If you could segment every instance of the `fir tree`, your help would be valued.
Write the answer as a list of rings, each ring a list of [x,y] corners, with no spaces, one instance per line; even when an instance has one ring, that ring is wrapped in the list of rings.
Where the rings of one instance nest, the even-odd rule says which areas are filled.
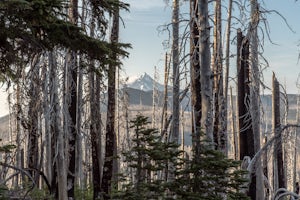
[[[149,123],[147,118],[143,116],[137,116],[132,122],[131,128],[134,128],[134,135],[132,148],[128,151],[124,153],[125,161],[134,173],[135,177],[132,181],[124,173],[122,178],[123,186],[118,191],[114,193],[114,199],[181,199],[193,199],[206,200],[225,199],[247,199],[243,186],[245,186],[247,181],[243,175],[247,173],[239,169],[240,162],[229,159],[221,152],[210,148],[207,142],[201,142],[200,153],[196,156],[194,155],[191,160],[181,158],[182,152],[178,150],[178,145],[173,143],[165,143],[160,140],[157,129],[150,128],[146,127]],[[172,163],[175,168],[175,180],[168,182],[162,175],[168,168],[167,163]]]

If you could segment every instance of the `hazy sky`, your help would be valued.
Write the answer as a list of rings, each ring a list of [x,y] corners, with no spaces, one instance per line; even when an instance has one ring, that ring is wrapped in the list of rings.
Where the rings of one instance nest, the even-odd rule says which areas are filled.
[[[129,58],[124,60],[123,71],[126,76],[134,76],[139,75],[145,72],[152,76],[154,72],[154,66],[157,66],[158,72],[163,75],[164,61],[163,61],[166,50],[163,46],[163,42],[168,38],[168,32],[162,33],[158,31],[158,27],[171,22],[171,6],[167,5],[165,0],[123,0],[131,4],[130,8],[130,12],[122,12],[121,16],[124,21],[125,27],[121,28],[120,38],[121,42],[127,43],[131,43],[133,48],[129,50],[130,54]],[[282,18],[274,12],[267,15],[268,24],[267,25],[270,31],[270,37],[275,44],[271,44],[265,36],[264,55],[268,61],[270,67],[264,71],[264,81],[267,86],[271,86],[271,74],[273,70],[282,84],[286,84],[288,93],[297,93],[296,82],[300,69],[300,64],[297,64],[300,47],[300,32],[300,2],[295,2],[295,0],[265,0],[266,3],[261,3],[267,10],[276,10],[285,18],[295,33],[289,29]],[[4,88],[0,88],[0,117],[8,112],[5,93],[3,93]],[[187,2],[182,4],[181,13],[187,13],[189,7]],[[234,66],[230,69],[233,77],[236,70]],[[160,82],[164,79],[160,75]],[[235,59],[232,64],[235,65]],[[169,0],[170,4],[173,2]],[[270,93],[270,91],[265,92]]]
[[[124,61],[123,68],[128,76],[132,76],[146,72],[153,76],[155,65],[158,69],[161,75],[164,68],[164,55],[166,50],[161,43],[168,38],[168,33],[162,34],[156,29],[160,26],[171,22],[171,10],[170,6],[172,1],[167,5],[164,0],[124,0],[131,4],[130,13],[123,13],[123,17],[125,24],[125,28],[121,29],[121,36],[122,42],[130,42],[134,48],[129,50],[130,54],[129,58]],[[282,15],[285,19],[274,12],[265,13],[267,17],[267,21],[266,25],[270,32],[270,37],[275,44],[271,44],[266,35],[263,49],[265,58],[267,59],[270,66],[264,72],[264,78],[266,86],[271,86],[271,74],[273,70],[282,84],[286,84],[288,93],[297,93],[296,82],[300,68],[300,64],[297,64],[300,47],[296,45],[300,44],[300,3],[293,0],[268,0],[261,4],[264,8],[270,11],[274,10]],[[181,12],[183,13],[188,11],[188,3],[184,3]],[[231,70],[233,77],[235,74],[236,68],[233,66]],[[287,26],[285,20],[291,27],[293,31]],[[261,22],[262,28],[265,24]],[[164,80],[161,76],[159,80]],[[232,64],[235,65],[235,59]]]

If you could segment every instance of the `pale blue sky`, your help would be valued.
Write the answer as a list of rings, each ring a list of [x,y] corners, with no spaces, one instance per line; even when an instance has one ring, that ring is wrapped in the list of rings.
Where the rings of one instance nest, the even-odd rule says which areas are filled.
[[[120,38],[122,42],[131,43],[133,48],[129,50],[130,54],[129,59],[124,60],[123,69],[127,76],[141,75],[144,71],[153,76],[154,70],[154,66],[157,66],[159,73],[162,74],[163,70],[165,49],[161,43],[168,38],[168,34],[161,34],[156,30],[160,26],[171,22],[171,7],[167,6],[164,0],[126,0],[124,1],[131,4],[130,12],[121,13],[125,23],[125,28],[121,28]],[[264,47],[264,55],[268,60],[270,67],[264,73],[265,82],[269,87],[271,84],[271,74],[273,70],[277,75],[279,80],[282,84],[286,83],[288,93],[297,93],[296,84],[297,77],[300,72],[300,64],[297,64],[300,47],[296,45],[300,44],[300,3],[293,0],[265,0],[264,7],[270,10],[276,10],[282,14],[286,19],[296,33],[291,32],[280,17],[275,14],[268,15],[269,27],[271,32],[270,35],[272,40],[279,45],[272,45],[266,39]],[[0,88],[0,117],[8,112],[4,88]],[[185,12],[188,11],[187,3],[185,3]],[[235,73],[235,69],[233,66],[230,72]],[[160,75],[160,81],[164,79]]]
[[[157,29],[160,26],[171,22],[171,7],[166,4],[164,0],[124,0],[131,4],[130,13],[123,13],[123,17],[126,27],[121,29],[121,38],[122,42],[128,42],[132,44],[133,49],[129,50],[130,54],[129,59],[124,60],[123,68],[128,76],[138,75],[146,72],[153,76],[154,66],[157,66],[161,75],[163,71],[165,49],[161,43],[168,38],[168,34],[160,34]],[[266,37],[264,45],[264,55],[267,59],[270,65],[268,69],[264,71],[264,76],[265,82],[269,87],[271,84],[271,74],[273,70],[277,75],[279,80],[282,84],[286,83],[288,92],[291,93],[297,93],[295,83],[300,72],[300,67],[297,63],[300,47],[296,47],[300,42],[300,3],[293,0],[267,0],[261,5],[269,10],[275,10],[282,14],[295,32],[294,34],[287,26],[282,18],[275,13],[267,14],[268,25],[270,30],[270,36],[272,41],[278,45],[271,44]],[[188,3],[182,3],[185,4],[181,12],[188,12]],[[235,71],[234,66],[231,70],[234,75]]]

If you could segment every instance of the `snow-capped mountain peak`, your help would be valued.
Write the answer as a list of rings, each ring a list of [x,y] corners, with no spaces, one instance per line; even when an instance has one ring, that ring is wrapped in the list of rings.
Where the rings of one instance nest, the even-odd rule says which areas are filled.
[[[141,90],[145,91],[149,91],[153,90],[153,87],[154,83],[155,83],[157,88],[159,91],[163,91],[164,88],[162,84],[158,83],[159,82],[154,82],[154,80],[151,76],[146,73],[141,74],[143,75],[137,76],[129,77],[128,81],[127,86],[132,88]]]

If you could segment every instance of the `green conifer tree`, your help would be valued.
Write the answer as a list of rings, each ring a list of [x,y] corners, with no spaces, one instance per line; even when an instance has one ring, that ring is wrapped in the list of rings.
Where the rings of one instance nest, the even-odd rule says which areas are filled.
[[[186,159],[182,159],[182,152],[174,149],[178,149],[178,145],[173,143],[165,143],[161,141],[157,129],[149,128],[148,125],[149,123],[147,117],[141,116],[137,116],[131,123],[134,130],[134,135],[132,140],[133,144],[131,149],[124,153],[125,161],[134,173],[134,180],[130,180],[126,174],[123,174],[121,179],[122,185],[118,191],[114,192],[112,199],[128,199],[132,200],[155,199],[178,199],[187,200],[191,199],[200,200],[220,200],[225,198],[230,200],[239,199],[246,199],[248,198],[244,192],[243,187],[247,181],[244,177],[245,171],[240,170],[240,162],[229,159],[221,152],[208,147],[208,142],[201,142],[201,147],[197,159],[194,154],[190,160]],[[168,168],[167,163],[172,163],[175,167],[175,180],[168,182],[162,174]]]

